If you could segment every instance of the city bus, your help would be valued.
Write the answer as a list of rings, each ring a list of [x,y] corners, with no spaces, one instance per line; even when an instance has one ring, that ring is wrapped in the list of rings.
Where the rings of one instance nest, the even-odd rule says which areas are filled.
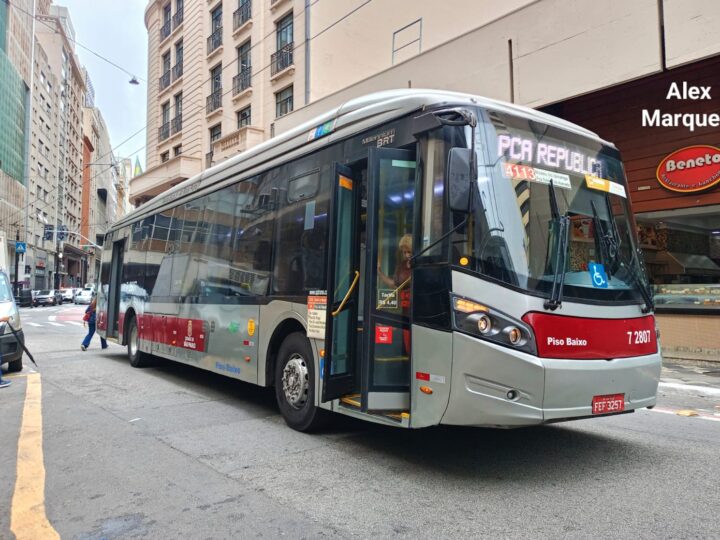
[[[114,224],[105,237],[98,295],[98,328],[101,336],[126,346],[130,364],[142,368],[158,356],[254,384],[274,388],[280,412],[290,427],[303,431],[315,430],[332,412],[393,426],[415,428],[437,425],[517,427],[626,413],[655,405],[661,362],[652,298],[639,248],[623,165],[617,148],[591,131],[538,111],[463,93],[410,89],[382,92],[349,101],[315,119],[206,170],[154,198]]]

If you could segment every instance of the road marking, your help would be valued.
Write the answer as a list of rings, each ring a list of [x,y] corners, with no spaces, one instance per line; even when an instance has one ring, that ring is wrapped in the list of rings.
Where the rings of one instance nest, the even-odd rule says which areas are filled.
[[[672,389],[683,390],[691,392],[700,392],[706,395],[716,395],[720,396],[720,388],[716,388],[703,386],[691,385],[676,383],[660,382],[658,387],[670,388]]]
[[[42,440],[41,378],[39,372],[27,375],[27,387],[22,422],[18,444],[16,483],[11,505],[11,530],[18,540],[47,539],[60,539],[59,535],[47,519],[44,503],[45,475]]]
[[[56,320],[56,316],[54,315],[50,316],[48,316],[48,321],[54,321]]]
[[[27,322],[25,323],[35,327],[41,327],[44,325],[32,322]]]
[[[60,323],[50,321],[48,324],[59,327],[63,327],[65,325]]]
[[[681,409],[671,409],[656,407],[652,409],[645,409],[646,411],[664,414],[669,414],[677,416]],[[720,417],[711,414],[700,412],[695,411],[698,415],[687,418],[695,418],[705,420],[720,422]]]
[[[83,324],[76,321],[68,321],[68,323],[73,325],[80,326],[84,326]]]

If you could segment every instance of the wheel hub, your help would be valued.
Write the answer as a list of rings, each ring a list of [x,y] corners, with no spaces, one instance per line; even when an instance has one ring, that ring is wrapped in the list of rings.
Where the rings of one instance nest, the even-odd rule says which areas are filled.
[[[309,378],[307,364],[304,358],[298,354],[293,354],[283,369],[282,380],[282,386],[285,397],[287,401],[293,408],[298,409],[302,408],[306,403],[308,398]]]

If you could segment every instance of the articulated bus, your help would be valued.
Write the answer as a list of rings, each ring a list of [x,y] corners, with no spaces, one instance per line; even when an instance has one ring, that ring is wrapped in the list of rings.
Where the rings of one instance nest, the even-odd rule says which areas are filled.
[[[409,428],[446,425],[514,427],[624,413],[655,405],[661,360],[651,296],[638,244],[623,166],[617,149],[590,131],[541,112],[471,95],[427,90],[397,90],[354,99],[305,124],[211,168],[156,197],[116,223],[105,238],[98,298],[98,332],[126,346],[131,366],[142,367],[158,356],[259,385],[274,387],[280,411],[291,428],[308,431],[319,426],[330,411],[383,424]]]

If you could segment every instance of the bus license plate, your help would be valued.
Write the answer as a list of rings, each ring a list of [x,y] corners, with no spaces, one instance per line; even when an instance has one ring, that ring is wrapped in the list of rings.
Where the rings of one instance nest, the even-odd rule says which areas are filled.
[[[620,412],[624,411],[625,406],[624,394],[615,394],[611,395],[606,395],[594,396],[592,400],[592,414],[603,414]]]

